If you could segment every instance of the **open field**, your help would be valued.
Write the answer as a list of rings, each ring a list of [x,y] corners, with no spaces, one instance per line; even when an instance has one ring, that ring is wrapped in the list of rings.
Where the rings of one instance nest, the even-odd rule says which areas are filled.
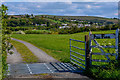
[[[17,41],[12,40],[11,42],[13,45],[21,55],[21,57],[24,59],[22,60],[28,63],[38,62],[38,58],[28,49],[25,45]]]
[[[24,34],[26,35],[18,34],[13,34],[12,37],[15,38],[26,41],[31,43],[39,48],[40,48],[50,55],[59,60],[63,62],[69,62],[70,53],[69,50],[69,40],[70,38],[84,41],[85,37],[84,39],[84,36],[90,34],[87,32],[80,32],[82,33],[72,34],[58,35],[42,34]],[[101,44],[107,45],[108,43],[115,44],[115,40],[113,39],[107,39],[105,40],[99,40],[97,41]],[[115,30],[110,30],[112,31],[107,31],[91,32],[94,34],[100,34],[105,33],[103,34],[107,33],[105,34],[110,33],[115,33]],[[84,49],[85,48],[84,44],[76,43],[77,42],[72,42],[73,45],[74,43],[74,45]],[[99,55],[98,57],[92,56],[95,60],[97,58],[101,59],[105,59],[105,56],[100,57]],[[94,49],[94,52],[101,52],[97,49]],[[85,52],[82,52],[81,50],[81,52],[75,49],[72,49],[79,52],[85,54]],[[112,50],[109,52],[113,52],[116,50],[109,49]],[[108,51],[107,49],[106,52]],[[96,64],[95,62],[94,64]]]

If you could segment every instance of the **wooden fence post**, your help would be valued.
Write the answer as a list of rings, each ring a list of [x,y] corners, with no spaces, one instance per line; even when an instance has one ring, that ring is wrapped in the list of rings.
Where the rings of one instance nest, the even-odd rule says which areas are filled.
[[[86,41],[85,48],[86,48],[85,51],[86,49],[85,54],[85,59],[86,63],[85,61],[86,66],[86,70],[88,70],[91,66],[91,62],[90,57],[91,57],[90,53],[89,42],[89,36],[87,35],[85,35],[85,43]]]

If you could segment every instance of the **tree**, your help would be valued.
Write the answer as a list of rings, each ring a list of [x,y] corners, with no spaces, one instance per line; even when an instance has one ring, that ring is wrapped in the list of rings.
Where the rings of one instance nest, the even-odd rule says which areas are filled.
[[[2,3],[2,17],[4,17],[4,19],[7,15],[6,11],[8,10],[7,6],[4,6]]]
[[[2,4],[2,6],[0,6],[0,10],[1,8],[0,12],[2,13],[2,30],[0,30],[0,32],[2,32],[1,36],[2,34],[2,53],[0,53],[0,57],[3,57],[1,58],[0,59],[3,59],[2,60],[2,78],[3,78],[6,76],[4,75],[8,73],[6,73],[7,69],[7,62],[6,64],[7,53],[9,53],[9,49],[10,49],[9,45],[10,37],[8,36],[11,36],[7,34],[6,31],[8,32],[10,30],[5,29],[7,28],[6,19],[5,19],[7,15],[6,10],[7,12],[8,8]],[[0,40],[0,42],[1,42],[1,41]],[[1,63],[1,60],[0,61]],[[0,75],[1,75],[1,74],[0,73]]]
[[[32,17],[35,15],[31,14]]]
[[[31,16],[27,14],[26,13],[26,18],[29,18]]]

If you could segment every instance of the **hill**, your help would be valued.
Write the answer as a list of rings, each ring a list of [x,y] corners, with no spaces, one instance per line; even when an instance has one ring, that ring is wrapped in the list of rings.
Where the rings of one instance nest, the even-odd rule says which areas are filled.
[[[38,15],[36,16],[43,17],[41,16],[51,18],[63,19],[74,20],[83,21],[81,20],[86,21],[99,22],[110,22],[117,23],[118,21],[118,19],[107,18],[103,17],[89,16],[61,16],[47,15]]]

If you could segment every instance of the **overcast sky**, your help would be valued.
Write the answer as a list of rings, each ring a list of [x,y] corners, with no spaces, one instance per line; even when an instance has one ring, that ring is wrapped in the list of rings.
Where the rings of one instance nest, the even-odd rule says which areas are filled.
[[[43,14],[44,15],[53,15],[68,16],[92,16],[107,17],[109,18],[118,17],[118,2],[3,2],[3,5],[4,3],[7,7],[8,5],[8,14],[11,15],[26,14],[30,14],[39,15]]]

